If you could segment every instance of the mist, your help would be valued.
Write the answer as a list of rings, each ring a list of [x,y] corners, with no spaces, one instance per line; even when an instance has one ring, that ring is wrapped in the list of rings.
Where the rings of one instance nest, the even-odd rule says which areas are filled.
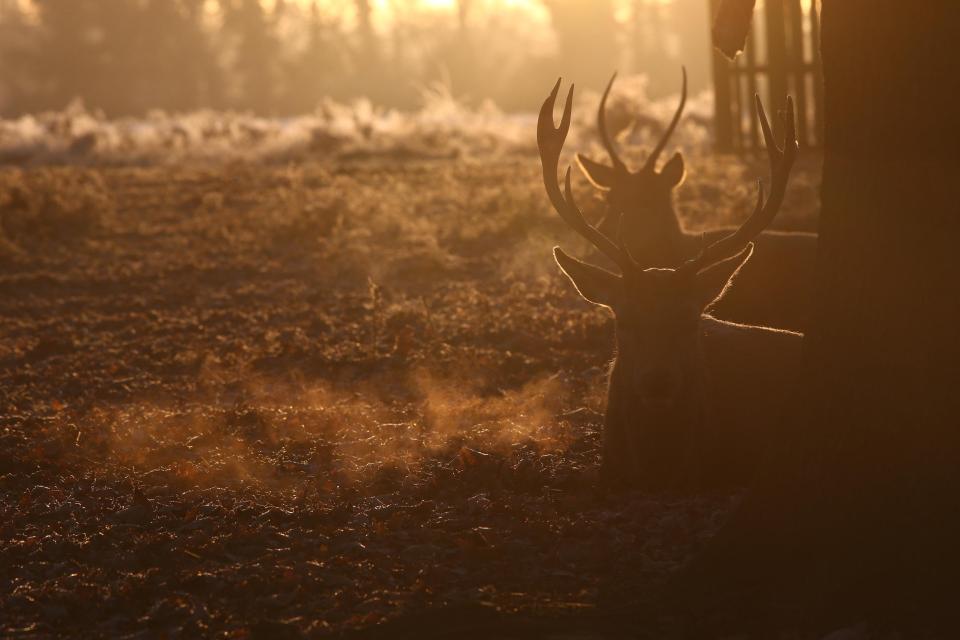
[[[911,4],[841,0],[0,0],[0,636],[157,638],[661,638],[766,637],[798,640],[955,637],[952,575],[957,481],[955,295],[956,117],[957,9],[945,0]],[[947,622],[925,616],[942,599]]]
[[[626,74],[643,73],[648,79],[647,89],[654,99],[678,91],[679,65],[686,64],[694,92],[707,88],[709,82],[708,15],[706,3],[698,0],[581,2],[574,0],[507,2],[503,0],[352,2],[328,0],[261,3],[256,0],[173,0],[134,2],[119,0],[4,0],[0,8],[0,115],[8,117],[64,108],[76,101],[105,117],[144,116],[153,111],[182,112],[210,109],[251,112],[262,117],[309,114],[327,99],[346,103],[363,97],[379,108],[419,109],[430,95],[441,92],[473,108],[490,101],[506,112],[532,110],[540,96],[535,78],[565,75],[586,87],[601,88],[614,69]]]

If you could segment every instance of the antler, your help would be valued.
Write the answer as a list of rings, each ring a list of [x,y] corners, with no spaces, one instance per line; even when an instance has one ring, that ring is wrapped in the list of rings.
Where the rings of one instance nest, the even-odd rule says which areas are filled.
[[[598,111],[598,127],[602,143],[616,169],[626,171],[626,165],[619,155],[608,132],[606,122],[606,103],[618,73],[614,72],[602,96]]]
[[[644,169],[654,169],[658,158],[666,146],[678,124],[685,106],[687,95],[687,73],[684,65],[682,68],[682,86],[681,99],[677,109],[668,127],[658,143],[645,163]]]
[[[560,154],[570,128],[574,87],[570,87],[559,127],[554,126],[553,114],[556,100],[562,79],[558,79],[557,83],[543,104],[538,117],[537,138],[543,173],[543,182],[549,198],[554,208],[564,221],[616,264],[625,275],[637,266],[622,243],[616,244],[587,222],[579,208],[574,201],[571,186],[571,173],[568,166],[565,177],[565,187],[562,193],[557,178]]]
[[[786,114],[784,118],[785,132],[783,149],[777,146],[768,120],[759,96],[755,96],[755,102],[769,158],[771,175],[771,190],[769,198],[765,202],[763,184],[759,183],[758,202],[752,214],[737,231],[703,248],[698,256],[686,262],[677,270],[690,274],[695,274],[717,263],[733,257],[741,251],[770,224],[778,212],[783,200],[790,173],[798,152],[798,147],[793,100],[788,96]]]
[[[615,169],[622,171],[627,171],[626,165],[620,156],[607,129],[606,116],[606,104],[617,76],[616,71],[608,83],[601,99],[598,111],[598,128],[602,144],[607,152]],[[683,79],[682,85],[681,100],[671,122],[651,154],[645,163],[644,169],[654,169],[657,161],[677,126],[685,106],[687,95],[687,75],[685,67],[682,67]]]

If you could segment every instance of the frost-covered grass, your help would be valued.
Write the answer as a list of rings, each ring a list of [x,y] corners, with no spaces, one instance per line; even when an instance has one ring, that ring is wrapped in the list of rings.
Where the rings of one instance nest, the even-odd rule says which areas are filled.
[[[412,113],[380,108],[363,99],[346,105],[327,100],[312,113],[276,120],[243,113],[204,111],[181,114],[155,112],[141,118],[108,119],[76,102],[63,110],[0,121],[0,162],[22,164],[168,164],[191,160],[219,162],[243,159],[277,161],[310,158],[352,158],[380,154],[403,158],[487,157],[535,150],[534,122],[539,105],[531,103],[528,114],[506,114],[489,102],[477,108],[465,108],[440,87],[423,91],[423,108]],[[610,124],[617,129],[629,129],[626,142],[644,142],[657,133],[674,109],[675,99],[653,102],[646,98],[644,77],[622,78],[610,106]],[[704,94],[691,100],[676,142],[690,152],[707,149],[712,96]],[[571,144],[581,149],[594,138],[594,120],[599,96],[589,92],[579,97],[576,112],[577,125],[570,139]],[[551,87],[544,85],[544,97]]]
[[[41,637],[142,635],[250,637],[326,636],[387,623],[386,637],[420,637],[429,631],[487,628],[495,638],[535,621],[588,638],[600,619],[631,636],[663,637],[649,605],[659,585],[715,531],[737,497],[704,496],[682,501],[647,495],[606,495],[596,485],[605,376],[612,340],[608,316],[581,302],[551,262],[554,243],[589,257],[590,253],[547,206],[532,140],[533,117],[462,111],[439,102],[415,117],[338,107],[289,123],[207,114],[114,123],[80,113],[70,135],[48,132],[60,115],[4,127],[3,149],[12,149],[10,130],[38,145],[27,165],[58,161],[85,166],[0,168],[0,213],[5,235],[0,294],[0,635],[31,634]],[[689,179],[678,192],[679,208],[691,228],[732,223],[748,213],[765,163],[709,156],[704,125],[691,117],[675,141],[688,152]],[[798,170],[779,223],[808,230],[814,221],[816,162],[810,158]],[[584,99],[568,151],[591,147],[593,109]],[[603,200],[579,177],[574,185],[588,215],[598,216]],[[212,122],[232,123],[213,148],[199,134]],[[98,142],[84,154],[66,150],[81,132],[95,132]],[[244,130],[255,123],[268,133],[260,138]],[[674,105],[668,100],[656,114],[665,120]],[[449,154],[425,133],[461,152]],[[321,125],[328,138],[307,133]]]

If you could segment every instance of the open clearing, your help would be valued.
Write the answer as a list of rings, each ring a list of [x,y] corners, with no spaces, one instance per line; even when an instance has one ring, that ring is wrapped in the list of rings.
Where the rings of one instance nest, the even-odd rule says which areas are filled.
[[[498,629],[507,613],[528,626],[570,615],[557,629],[572,633],[597,615],[655,633],[658,622],[640,613],[659,585],[719,527],[736,496],[708,496],[682,501],[639,495],[604,495],[595,487],[611,326],[606,313],[581,302],[553,264],[549,249],[557,243],[584,257],[590,253],[548,208],[535,157],[516,155],[497,160],[370,159],[351,162],[260,165],[240,162],[211,166],[0,169],[0,213],[3,225],[0,280],[0,635],[11,637],[156,635],[284,638],[378,628],[388,637],[419,630]],[[751,163],[703,156],[692,159],[677,203],[690,228],[734,222],[749,212],[766,159]],[[817,168],[809,158],[797,171],[778,227],[812,230]],[[577,182],[579,201],[595,216],[603,203],[582,180]]]

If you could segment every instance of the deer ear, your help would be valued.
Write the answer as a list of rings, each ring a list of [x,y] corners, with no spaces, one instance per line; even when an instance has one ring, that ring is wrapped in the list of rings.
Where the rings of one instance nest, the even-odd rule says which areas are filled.
[[[559,247],[554,247],[554,256],[557,263],[573,284],[582,297],[592,303],[605,306],[612,307],[619,297],[622,286],[620,276],[598,267],[586,263],[576,259],[563,252]]]
[[[681,154],[677,151],[664,166],[659,174],[664,178],[671,188],[679,186],[685,180],[685,166],[683,158]]]
[[[576,155],[577,163],[585,177],[597,188],[605,190],[609,190],[613,187],[615,175],[615,168],[594,161],[579,153]]]
[[[750,258],[753,252],[754,245],[750,242],[741,252],[726,260],[716,264],[696,275],[698,296],[703,308],[708,308],[720,300],[732,284],[740,270]]]

